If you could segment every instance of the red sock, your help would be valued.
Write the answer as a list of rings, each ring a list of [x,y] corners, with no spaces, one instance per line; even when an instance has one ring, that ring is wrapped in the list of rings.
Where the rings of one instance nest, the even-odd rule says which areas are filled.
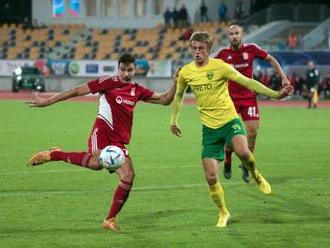
[[[89,162],[92,157],[92,155],[91,153],[83,152],[66,152],[58,151],[54,151],[50,153],[51,157],[51,160],[54,161],[65,161],[65,162],[77,165],[84,167],[89,168]]]
[[[127,200],[132,187],[132,183],[125,182],[121,180],[114,194],[111,207],[106,218],[107,219],[114,218],[120,211],[123,206]]]
[[[231,159],[232,151],[230,147],[226,146],[225,149],[225,163],[231,163]]]

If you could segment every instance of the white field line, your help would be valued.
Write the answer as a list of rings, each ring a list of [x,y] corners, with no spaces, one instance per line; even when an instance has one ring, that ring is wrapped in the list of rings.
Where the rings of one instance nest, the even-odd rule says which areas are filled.
[[[46,170],[33,170],[36,168],[30,168],[29,171],[6,171],[0,172],[0,176],[13,175],[20,175],[35,174],[39,174],[58,173],[77,172],[91,172],[91,170],[85,168],[81,168],[79,169],[77,165],[76,169],[66,169]],[[196,168],[199,166],[202,168],[201,165],[186,165],[182,166],[181,165],[178,167],[173,166],[145,167],[140,168],[142,169],[146,169],[144,168],[151,169],[165,169],[184,168]]]
[[[35,191],[31,190],[33,191],[11,192],[0,192],[0,197],[23,196],[35,196],[56,195],[78,195],[90,193],[95,194],[95,192],[100,192],[100,190],[63,190],[51,191],[53,190],[47,191]],[[198,184],[187,184],[167,185],[153,186],[137,187],[133,187],[132,191],[149,191],[162,190],[183,189],[188,189],[202,187],[200,186],[207,187],[205,183],[200,183]],[[102,191],[109,192],[107,191],[111,192],[114,191],[114,187],[113,189],[104,189],[103,187]],[[233,183],[231,184],[235,184],[237,183]]]
[[[6,197],[29,196],[34,196],[57,195],[79,195],[89,193],[95,194],[95,192],[99,192],[101,190],[96,190],[90,189],[92,190],[61,190],[51,191],[53,190],[45,191],[26,191],[18,192],[20,191],[12,192],[0,192],[0,197]],[[161,185],[147,186],[137,187],[133,187],[132,191],[147,191],[166,190],[170,190],[177,189],[181,190],[184,189],[205,188],[207,187],[206,183],[198,183],[194,184],[177,184]],[[310,179],[303,178],[298,179],[293,179],[288,181],[292,182],[299,182],[297,183],[306,182],[329,181],[330,178],[308,178]],[[234,182],[228,182],[222,181],[223,185],[240,185],[244,184],[240,181]],[[102,191],[111,192],[115,189],[104,189],[103,187]]]

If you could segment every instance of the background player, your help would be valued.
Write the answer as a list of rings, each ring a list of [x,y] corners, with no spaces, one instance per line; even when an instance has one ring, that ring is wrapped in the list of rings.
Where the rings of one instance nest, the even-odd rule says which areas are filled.
[[[264,95],[274,98],[282,98],[293,92],[292,86],[287,85],[278,92],[271,90],[260,83],[241,74],[228,64],[218,59],[208,58],[212,44],[211,38],[207,32],[195,32],[190,39],[190,46],[194,61],[186,65],[180,70],[177,81],[177,88],[173,104],[173,109],[171,119],[171,130],[174,135],[181,136],[181,129],[178,124],[178,117],[182,106],[183,96],[188,86],[190,86],[196,98],[198,108],[203,126],[202,152],[201,156],[205,175],[209,188],[210,195],[218,207],[219,211],[218,227],[225,227],[230,219],[230,215],[225,203],[223,188],[221,186],[218,177],[218,170],[219,160],[224,160],[224,146],[225,142],[232,145],[235,153],[240,158],[241,162],[249,171],[259,186],[262,193],[267,194],[271,194],[271,187],[267,181],[262,176],[256,167],[254,156],[249,149],[245,132],[228,92],[228,79],[233,80],[241,85]]]
[[[242,40],[243,36],[243,28],[240,26],[235,24],[228,27],[228,37],[230,42],[230,46],[219,50],[216,57],[232,65],[237,70],[249,78],[253,78],[253,62],[255,58],[260,58],[269,62],[277,73],[279,74],[282,80],[282,86],[289,85],[289,81],[282,69],[280,65],[274,57],[259,47],[255,44],[244,44]],[[256,98],[256,94],[252,91],[240,85],[233,81],[229,81],[229,92],[235,106],[237,112],[241,117],[244,123],[247,133],[247,137],[249,148],[252,152],[254,151],[258,128],[260,119],[258,106]],[[224,166],[224,177],[228,179],[231,177],[231,157],[232,149],[228,146],[226,146],[226,156]],[[243,171],[242,177],[245,182],[249,182],[249,172],[245,167],[240,165]]]
[[[175,92],[175,84],[173,84],[168,92],[161,94],[156,93],[133,82],[133,77],[135,73],[135,59],[131,55],[123,54],[118,61],[118,72],[117,76],[111,77],[104,77],[96,79],[75,88],[64,91],[47,98],[41,98],[36,96],[29,102],[32,107],[45,107],[72,97],[85,95],[91,93],[100,93],[99,98],[99,110],[88,141],[88,152],[65,152],[58,148],[54,148],[48,151],[39,152],[32,157],[27,164],[32,166],[42,164],[51,161],[62,161],[95,170],[99,170],[103,169],[99,163],[99,156],[102,149],[109,145],[114,145],[120,147],[124,152],[126,156],[125,162],[122,167],[116,170],[120,180],[115,191],[111,207],[108,214],[103,223],[103,227],[116,231],[120,230],[115,218],[125,203],[131,190],[134,178],[134,171],[132,161],[125,146],[130,143],[133,117],[133,113],[136,103],[140,100],[151,103],[166,105],[170,104],[173,99]]]
[[[316,69],[313,61],[308,61],[307,65],[306,76],[307,95],[308,99],[308,108],[314,107],[312,108],[317,108],[318,100],[318,88],[320,81],[320,74],[317,68]]]

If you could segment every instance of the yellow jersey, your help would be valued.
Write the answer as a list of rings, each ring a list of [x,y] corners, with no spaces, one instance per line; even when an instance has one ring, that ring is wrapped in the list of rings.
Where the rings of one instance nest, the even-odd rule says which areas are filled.
[[[171,125],[177,125],[179,114],[183,101],[183,96],[188,86],[190,86],[197,99],[197,104],[203,125],[212,128],[218,128],[225,125],[233,119],[238,117],[235,108],[228,91],[228,80],[231,80],[247,88],[256,92],[272,98],[277,98],[281,95],[279,92],[272,90],[255,80],[247,77],[237,71],[230,65],[219,59],[209,58],[207,65],[199,67],[193,62],[186,65],[181,69],[177,79],[177,85],[176,94],[173,103],[173,109],[171,117]]]
[[[236,70],[230,65],[219,59],[214,59],[210,58],[208,64],[198,68],[193,61],[182,68],[179,74],[177,84],[177,93],[184,92],[189,85],[196,97],[197,106],[200,113],[202,124],[211,128],[218,128],[224,125],[233,119],[238,117],[233,103],[230,97],[228,89],[228,82],[227,78],[231,78],[238,74]]]

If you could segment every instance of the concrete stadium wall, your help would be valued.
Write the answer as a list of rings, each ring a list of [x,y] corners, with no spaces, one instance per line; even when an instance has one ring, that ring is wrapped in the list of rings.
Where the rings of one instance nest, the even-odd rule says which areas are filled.
[[[72,88],[87,82],[93,78],[83,78],[61,77],[51,77],[46,80],[46,91],[54,92],[58,91],[62,91],[66,89]],[[134,81],[157,92],[164,92],[170,87],[172,80],[168,78],[156,78],[152,79],[143,77],[136,77]],[[0,77],[0,91],[12,91],[12,81],[11,77]]]
[[[129,2],[129,16],[119,16],[118,8],[119,0],[114,0],[114,11],[113,16],[104,16],[104,11],[102,3],[102,0],[94,0],[96,5],[96,16],[86,16],[86,10],[85,1],[81,1],[81,13],[80,17],[70,17],[67,13],[61,18],[53,18],[52,9],[52,0],[32,0],[32,17],[42,23],[49,24],[80,23],[85,23],[87,27],[100,28],[150,28],[154,27],[158,24],[163,24],[163,13],[156,15],[152,13],[152,9],[151,6],[156,2],[153,0],[147,0],[146,5],[146,16],[142,17],[135,17],[135,1],[131,0]],[[179,1],[175,0],[164,0],[163,2],[164,12],[167,7],[173,8],[175,5],[179,10],[184,3],[186,6],[190,20],[195,23],[195,16],[199,9],[200,4],[200,0],[183,0]],[[212,1],[214,0],[207,0],[207,2]]]
[[[81,13],[80,17],[70,17],[67,12],[66,12],[62,18],[53,18],[52,9],[52,0],[32,0],[32,17],[42,23],[49,24],[55,23],[59,24],[70,23],[84,23],[87,27],[100,28],[150,28],[154,27],[158,24],[163,24],[163,13],[158,15],[152,14],[152,5],[157,1],[153,0],[146,0],[146,17],[135,17],[135,9],[134,0],[130,0],[129,3],[130,16],[128,17],[119,16],[118,9],[119,0],[115,0],[113,8],[114,10],[113,16],[104,16],[104,11],[103,0],[94,0],[96,5],[96,16],[86,16],[86,10],[85,1],[81,1]],[[200,22],[200,8],[201,0],[163,0],[163,11],[164,12],[168,6],[170,9],[177,8],[177,10],[181,8],[182,4],[185,4],[189,16],[189,20],[193,23]],[[222,1],[204,0],[208,8],[208,16],[211,21],[218,21],[218,9],[221,2]],[[227,17],[229,20],[233,18],[235,7],[238,1],[224,0],[228,7]],[[245,13],[249,13],[250,9],[250,1],[242,1],[242,8]]]

